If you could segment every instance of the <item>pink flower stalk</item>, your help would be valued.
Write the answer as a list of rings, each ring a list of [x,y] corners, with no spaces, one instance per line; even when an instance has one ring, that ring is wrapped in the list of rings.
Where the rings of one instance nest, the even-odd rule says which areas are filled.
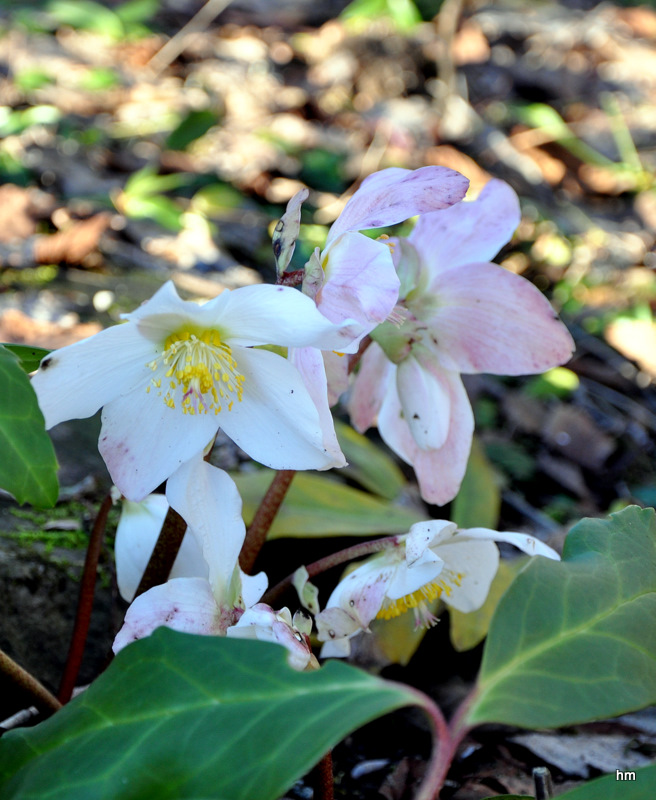
[[[378,325],[386,320],[397,303],[400,285],[388,240],[372,239],[358,231],[396,224],[416,215],[447,208],[462,199],[468,188],[468,180],[458,173],[445,167],[430,166],[414,170],[391,168],[380,171],[366,178],[348,202],[330,229],[324,250],[316,250],[306,265],[303,292],[313,298],[319,311],[331,322],[340,324],[347,320],[354,320],[360,324],[358,342]],[[347,361],[340,353],[311,346],[291,349],[288,358],[299,369],[318,411],[324,433],[324,446],[329,453],[338,450],[330,409],[348,385]],[[289,202],[287,214],[283,218],[283,228],[288,216],[291,226],[298,217],[301,193]]]
[[[457,493],[465,473],[474,427],[473,413],[460,375],[482,373],[517,375],[539,373],[568,361],[574,348],[573,340],[541,292],[527,280],[488,261],[509,241],[521,218],[517,196],[507,184],[495,179],[487,184],[477,201],[459,203],[438,212],[422,215],[408,239],[393,240],[394,258],[401,283],[397,322],[386,321],[372,332],[373,343],[364,354],[350,396],[349,409],[353,426],[362,433],[375,423],[388,446],[414,468],[424,500],[439,505],[449,502]]]

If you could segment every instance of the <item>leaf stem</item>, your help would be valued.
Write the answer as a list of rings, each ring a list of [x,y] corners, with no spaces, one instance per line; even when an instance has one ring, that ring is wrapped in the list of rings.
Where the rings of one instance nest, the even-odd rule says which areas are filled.
[[[360,543],[322,558],[306,566],[309,579],[345,562],[400,545],[404,537],[397,535]],[[261,601],[273,606],[288,588],[293,585],[294,572],[289,575],[267,591]]]
[[[62,705],[56,697],[52,694],[33,676],[0,649],[0,673],[4,674],[30,696],[33,701],[35,706],[48,715],[60,709]]]
[[[272,524],[286,495],[295,474],[295,470],[278,470],[260,504],[247,531],[245,539],[240,556],[240,567],[248,575],[252,570]]]
[[[333,770],[332,751],[328,751],[313,769],[310,776],[311,783],[315,791],[313,796],[318,800],[334,800],[334,781]]]
[[[135,594],[135,598],[142,594],[152,587],[165,583],[168,578],[183,540],[187,525],[181,516],[174,509],[169,507],[161,530],[154,548]]]
[[[111,495],[107,494],[99,509],[92,529],[87,548],[81,581],[75,621],[67,658],[59,689],[58,695],[60,703],[66,703],[71,699],[82,661],[90,623],[94,598],[98,564],[102,547],[109,512],[112,505]]]

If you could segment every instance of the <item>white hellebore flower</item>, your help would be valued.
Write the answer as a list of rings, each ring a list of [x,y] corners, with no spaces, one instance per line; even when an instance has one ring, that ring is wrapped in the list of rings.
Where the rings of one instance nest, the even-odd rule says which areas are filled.
[[[189,527],[185,540],[192,536],[184,556],[186,564],[178,565],[178,576],[152,588],[135,599],[127,611],[124,624],[114,642],[113,649],[117,652],[132,641],[149,635],[157,627],[166,626],[179,631],[209,635],[224,635],[229,626],[235,623],[244,610],[257,602],[267,587],[267,575],[246,576],[238,567],[238,558],[245,536],[245,527],[241,514],[242,501],[235,484],[227,474],[197,457],[180,467],[168,481],[166,496],[169,503],[183,517]],[[136,589],[135,580],[123,577],[123,566],[133,555],[143,568],[158,536],[161,523],[156,522],[143,531],[140,538],[149,542],[137,546],[124,536],[117,543],[117,565],[119,585],[123,584],[128,595]]]
[[[499,552],[494,541],[510,543],[526,553],[559,560],[558,554],[545,544],[528,535],[510,532],[502,533],[484,528],[458,530],[456,524],[441,519],[414,524],[400,546],[382,552],[364,562],[341,581],[332,593],[324,610],[316,618],[319,639],[325,642],[321,656],[347,656],[350,651],[349,639],[369,626],[374,618],[390,619],[412,609],[418,625],[431,625],[436,622],[427,604],[439,597],[448,605],[462,612],[474,611],[482,606],[498,568]]]
[[[128,321],[46,356],[32,382],[49,429],[63,420],[88,417],[103,407],[99,448],[116,486],[129,499],[139,501],[213,440],[219,427],[254,459],[274,469],[325,469],[346,464],[341,451],[326,452],[320,418],[298,371],[284,357],[254,347],[269,344],[291,347],[313,346],[351,352],[359,327],[350,320],[336,326],[320,313],[312,300],[290,287],[259,285],[227,291],[203,305],[181,300],[169,281],[148,301],[124,318]]]

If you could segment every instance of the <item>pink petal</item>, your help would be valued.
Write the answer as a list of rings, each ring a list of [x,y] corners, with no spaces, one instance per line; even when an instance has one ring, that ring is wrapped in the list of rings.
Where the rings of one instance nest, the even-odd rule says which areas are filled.
[[[336,462],[344,459],[336,436],[332,414],[329,407],[326,376],[322,351],[314,347],[289,349],[288,360],[296,367],[300,374],[318,413],[323,437],[323,445],[326,451]]]
[[[123,626],[114,640],[113,649],[115,653],[133,641],[149,636],[157,627],[165,626],[177,631],[207,635],[218,635],[224,633],[229,622],[222,620],[209,584],[206,580],[199,578],[177,578],[152,588],[137,598],[128,609]]]
[[[428,166],[413,171],[399,168],[389,168],[373,174],[366,178],[351,198],[329,231],[328,242],[333,241],[344,232],[387,226],[401,222],[413,216],[445,208],[459,201],[467,191],[469,181],[462,175],[446,167]]]
[[[436,285],[438,309],[428,323],[437,343],[440,364],[445,368],[464,373],[488,372],[493,374],[516,375],[539,373],[568,361],[574,348],[571,336],[542,293],[527,280],[493,264],[471,264],[442,273]]]
[[[485,186],[477,200],[470,202],[464,201],[443,210],[421,216],[409,238],[433,275],[454,267],[474,262],[490,261],[511,238],[521,219],[518,198],[510,186],[499,180],[492,180]]]
[[[450,409],[450,385],[445,372],[432,373],[422,367],[412,355],[399,363],[396,374],[396,384],[404,418],[410,429],[415,443],[423,450],[435,449],[443,446],[449,431]]]
[[[396,367],[387,358],[380,346],[374,342],[366,350],[361,360],[356,378],[352,388],[348,406],[352,424],[361,434],[375,423],[389,386],[395,379]]]
[[[376,325],[384,321],[393,309],[398,299],[399,283],[389,247],[382,242],[373,240],[359,233],[347,232],[334,241],[323,255],[326,279],[315,299],[320,312],[334,323],[340,323],[347,319],[355,319],[362,324],[362,335],[369,333]]]
[[[338,401],[341,395],[348,389],[349,381],[349,360],[344,354],[331,351],[322,351],[327,382],[328,402],[330,407],[334,406]]]
[[[385,398],[378,420],[379,431],[386,444],[414,468],[422,497],[429,503],[443,505],[453,499],[458,491],[466,470],[474,426],[473,415],[467,394],[458,374],[445,372],[445,380],[449,382],[450,406],[449,433],[443,446],[437,449],[421,450],[415,441],[408,425],[404,418],[396,387],[391,387]]]

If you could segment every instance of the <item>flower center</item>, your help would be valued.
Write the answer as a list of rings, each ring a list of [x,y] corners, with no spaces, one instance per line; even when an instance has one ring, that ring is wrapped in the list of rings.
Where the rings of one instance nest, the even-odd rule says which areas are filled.
[[[382,606],[376,616],[379,618],[388,620],[399,616],[412,609],[419,609],[423,620],[426,604],[438,598],[444,593],[447,597],[451,595],[453,585],[460,586],[464,575],[448,569],[443,569],[439,577],[425,584],[416,591],[397,599],[385,598]],[[430,620],[424,624],[434,624]]]
[[[156,374],[147,389],[148,393],[154,385],[160,397],[165,390],[164,401],[170,408],[175,408],[178,402],[183,412],[191,414],[213,412],[217,415],[225,407],[231,411],[235,399],[242,401],[244,376],[238,372],[231,348],[223,341],[219,332],[213,329],[195,332],[185,327],[165,339],[163,353],[147,365]]]

